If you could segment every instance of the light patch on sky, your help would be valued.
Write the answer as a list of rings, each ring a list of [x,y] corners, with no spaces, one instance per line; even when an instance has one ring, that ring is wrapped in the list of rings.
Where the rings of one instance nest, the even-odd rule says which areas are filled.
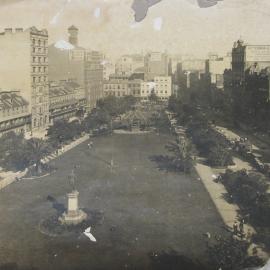
[[[69,50],[74,49],[74,46],[68,42],[64,40],[61,40],[57,41],[54,45],[55,47],[61,50]]]
[[[96,7],[98,8],[95,8],[94,13],[94,17],[99,18],[101,14],[101,10],[100,7]]]
[[[162,27],[163,22],[162,17],[157,17],[159,18],[155,18],[153,22],[153,26],[156,31],[160,31]]]

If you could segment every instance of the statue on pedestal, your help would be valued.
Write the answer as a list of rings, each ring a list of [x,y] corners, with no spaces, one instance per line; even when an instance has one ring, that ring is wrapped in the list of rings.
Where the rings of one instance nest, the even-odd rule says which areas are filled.
[[[77,175],[76,177],[74,169],[72,169],[71,174],[68,176],[69,182],[72,188],[72,192],[76,190],[75,186],[75,182],[77,179]]]
[[[74,169],[72,169],[71,173],[68,177],[69,183],[71,186],[72,190],[71,192],[67,194],[68,200],[68,207],[67,211],[63,215],[59,217],[59,219],[62,224],[73,225],[79,224],[87,218],[87,214],[82,211],[79,207],[78,200],[79,192],[76,190],[75,183],[77,179]],[[73,167],[76,168],[76,166]]]

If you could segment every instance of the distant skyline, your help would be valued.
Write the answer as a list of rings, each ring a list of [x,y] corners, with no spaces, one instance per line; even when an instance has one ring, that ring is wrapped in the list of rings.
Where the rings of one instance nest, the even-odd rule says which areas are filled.
[[[47,28],[49,32],[49,44],[61,40],[68,40],[67,28],[73,24],[79,28],[79,45],[94,50],[100,50],[115,59],[122,54],[139,53],[143,50],[166,51],[175,54],[191,54],[200,58],[206,58],[209,52],[214,52],[223,55],[230,51],[234,42],[241,37],[247,44],[270,44],[269,26],[270,22],[270,0],[225,0],[212,7],[204,9],[198,7],[195,0],[164,0],[151,7],[146,18],[141,23],[135,23],[133,11],[131,7],[133,0],[14,0],[0,2],[0,31],[7,27],[26,27],[35,26],[39,28]]]

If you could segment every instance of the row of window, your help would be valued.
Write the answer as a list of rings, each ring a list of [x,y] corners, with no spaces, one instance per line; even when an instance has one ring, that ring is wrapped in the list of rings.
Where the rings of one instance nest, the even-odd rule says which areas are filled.
[[[121,89],[121,86],[119,85],[104,85],[105,89]],[[126,89],[127,87],[127,85],[122,85],[122,89]]]
[[[48,61],[47,57],[35,57],[35,56],[32,58],[32,62],[35,63],[47,63]]]
[[[15,119],[8,121],[0,123],[0,127],[1,129],[4,128],[10,127],[14,125],[23,124],[26,122],[27,118],[19,118]]]
[[[47,48],[39,47],[33,47],[32,50],[33,53],[40,53],[47,54],[48,53],[48,49]]]
[[[12,109],[2,110],[0,111],[0,115],[2,116],[6,116],[15,115],[19,113],[27,112],[28,111],[28,107],[26,106],[23,106],[19,107],[14,108],[14,106]]]
[[[37,113],[42,114],[43,112],[47,112],[49,110],[49,106],[48,103],[44,103],[46,104],[42,104],[42,106],[37,107],[33,107],[32,109],[32,113],[33,115]]]
[[[163,94],[165,94],[169,93],[167,91],[155,91],[156,94],[160,94],[158,93],[162,94],[164,93],[163,92],[165,93]],[[148,90],[146,91],[142,90],[142,94],[147,93],[148,94],[152,92]]]
[[[48,71],[48,67],[44,67],[46,66],[42,67],[41,66],[35,67],[35,66],[32,68],[34,74],[35,73],[44,73]]]
[[[35,46],[40,46],[38,47],[45,46],[43,47],[47,46],[47,40],[36,39],[32,39],[32,45]]]
[[[145,94],[149,94],[152,92],[148,90],[141,90],[143,91],[137,90],[139,91],[133,90],[132,92],[135,96],[136,94],[139,95],[142,93],[143,94],[147,93]],[[114,94],[117,93],[122,93],[119,91],[106,91],[105,94],[108,95],[112,94],[114,95],[118,95],[119,97],[119,94]],[[156,94],[168,94],[168,92],[166,89],[165,91],[161,90],[162,91],[155,91]],[[123,91],[122,92],[123,94]]]
[[[33,121],[33,126],[34,128],[46,125],[47,123],[48,125],[48,121],[49,119],[47,115],[45,115],[43,119],[43,117],[41,117],[38,119],[39,118],[34,118]]]
[[[33,84],[34,83],[47,82],[48,81],[48,77],[46,76],[39,76],[37,77],[33,76],[32,79]]]

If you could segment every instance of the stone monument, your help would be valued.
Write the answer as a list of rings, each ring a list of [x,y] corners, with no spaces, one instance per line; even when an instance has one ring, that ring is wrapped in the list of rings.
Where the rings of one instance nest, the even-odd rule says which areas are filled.
[[[63,215],[59,217],[59,221],[63,224],[70,225],[76,225],[87,219],[87,214],[79,208],[78,201],[79,192],[76,190],[75,185],[75,181],[76,177],[75,173],[74,168],[69,176],[69,181],[72,187],[72,191],[71,192],[67,194],[68,200],[68,207],[67,211],[63,213]]]

